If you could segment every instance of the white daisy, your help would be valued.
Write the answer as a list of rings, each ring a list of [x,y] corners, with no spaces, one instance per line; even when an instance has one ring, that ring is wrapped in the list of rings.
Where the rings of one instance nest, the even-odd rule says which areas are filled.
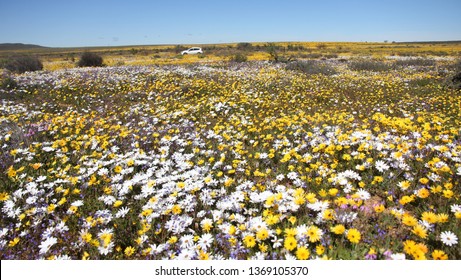
[[[278,239],[277,236],[274,236],[272,240],[271,241],[273,245],[271,246],[276,249],[277,248],[281,247],[282,245],[282,243],[283,239]]]
[[[303,238],[307,235],[307,231],[308,229],[307,225],[303,224],[296,227],[296,236],[298,240],[302,239]]]
[[[329,204],[329,202],[327,201],[316,201],[318,202],[307,204],[307,206],[308,208],[314,211],[323,211],[328,208]]]
[[[375,166],[378,171],[382,173],[387,170],[389,169],[389,165],[388,165],[383,161],[381,160],[379,160],[375,162]]]
[[[54,148],[50,147],[43,147],[42,150],[46,152],[49,152],[54,151]]]
[[[69,230],[68,226],[65,224],[66,223],[62,221],[57,224],[55,228],[57,232],[64,232]]]
[[[253,256],[252,255],[251,260],[265,260],[266,255],[267,254],[262,252],[258,252]]]
[[[453,232],[449,231],[445,231],[440,234],[440,238],[443,243],[448,246],[456,245],[458,243],[458,239],[456,235]]]
[[[36,180],[36,182],[41,182],[45,180],[46,180],[47,177],[45,176],[39,176]]]
[[[251,218],[251,220],[249,222],[249,227],[251,230],[258,231],[262,229],[267,229],[267,225],[265,221],[261,218],[263,217],[254,217],[256,218]]]
[[[361,189],[360,188],[357,192],[357,194],[361,200],[367,200],[371,197],[369,192],[365,190]]]
[[[48,251],[51,247],[52,246],[57,243],[57,238],[53,237],[49,237],[39,245],[40,251],[39,253],[42,254],[44,254],[48,252]]]
[[[298,174],[295,172],[290,172],[287,174],[287,178],[291,179],[292,180],[296,179],[297,177],[298,179]]]
[[[8,229],[6,228],[4,228],[0,230],[0,238],[3,238],[8,233]]]
[[[82,200],[76,200],[78,201],[74,201],[71,205],[72,206],[80,207],[80,206],[84,205],[84,204]]]
[[[114,246],[114,242],[110,242],[106,247],[104,246],[99,246],[98,249],[99,253],[103,255],[106,255],[110,253],[111,252],[112,252]]]
[[[218,253],[219,254],[217,254],[213,256],[212,255],[212,260],[225,260],[224,256]]]
[[[126,207],[122,207],[120,210],[119,209],[115,215],[116,218],[122,218],[128,213],[130,209]]]
[[[201,248],[206,250],[206,249],[210,247],[213,241],[213,236],[211,234],[207,233],[207,234],[202,235],[198,241],[198,246],[199,244]]]
[[[450,208],[452,213],[461,212],[461,205],[455,204],[451,205]]]
[[[150,245],[151,251],[151,255],[158,254],[162,253],[164,250],[165,249],[165,245],[163,244],[158,245],[156,244],[152,244],[154,245]]]
[[[175,258],[178,260],[189,260],[193,259],[196,255],[196,252],[194,250],[190,249],[184,249],[186,250],[182,250],[180,254]]]
[[[191,248],[194,244],[193,237],[194,239],[194,236],[190,234],[186,235],[185,235],[180,238],[180,247],[183,249],[187,249]]]
[[[69,256],[65,254],[66,255],[61,255],[57,256],[55,260],[71,260],[73,259]]]
[[[286,177],[282,174],[280,174],[276,176],[276,180],[279,181],[281,181]]]

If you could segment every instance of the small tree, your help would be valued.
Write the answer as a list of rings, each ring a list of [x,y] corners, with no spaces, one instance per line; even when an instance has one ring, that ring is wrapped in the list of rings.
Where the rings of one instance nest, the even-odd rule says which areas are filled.
[[[290,62],[295,60],[295,58],[294,56],[290,56],[286,57],[279,54],[279,50],[282,50],[283,52],[283,48],[279,46],[277,46],[273,43],[268,43],[264,46],[266,47],[266,52],[270,55],[271,59],[275,62],[280,62],[285,63]]]
[[[103,58],[100,56],[94,53],[88,52],[84,52],[86,53],[83,53],[77,65],[80,67],[99,67],[103,65]]]
[[[279,57],[277,49],[277,46],[273,43],[267,43],[266,46],[266,50],[269,55],[270,55],[271,59],[277,62],[279,61]]]

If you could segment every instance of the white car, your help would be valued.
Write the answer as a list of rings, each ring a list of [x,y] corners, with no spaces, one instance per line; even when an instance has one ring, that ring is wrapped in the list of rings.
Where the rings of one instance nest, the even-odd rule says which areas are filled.
[[[203,52],[201,48],[197,47],[192,47],[194,48],[191,48],[187,50],[182,51],[181,53],[182,55],[191,54],[203,54]]]

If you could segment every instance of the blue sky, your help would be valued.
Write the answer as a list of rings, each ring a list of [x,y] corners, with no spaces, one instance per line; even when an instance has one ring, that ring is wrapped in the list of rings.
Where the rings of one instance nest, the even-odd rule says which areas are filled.
[[[97,0],[68,1],[64,0],[0,0],[0,43],[28,43],[54,47],[107,46],[165,44],[193,44],[245,42],[296,41],[358,41],[381,42],[385,40],[400,41],[461,40],[461,0],[344,0],[284,0],[273,1],[229,0],[225,1],[197,0],[146,1],[138,0],[121,1]]]

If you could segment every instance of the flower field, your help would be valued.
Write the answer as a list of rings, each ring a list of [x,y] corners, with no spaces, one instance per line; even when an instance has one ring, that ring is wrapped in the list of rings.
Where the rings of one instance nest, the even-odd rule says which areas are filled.
[[[14,76],[15,86],[0,89],[0,259],[361,259],[461,259],[461,137],[461,91],[446,86],[442,81],[451,74],[453,61],[440,59],[423,65],[411,59],[406,64],[390,58],[385,61],[389,71],[357,70],[350,61],[337,59],[317,61],[332,72],[307,74],[279,63],[256,61],[241,63],[218,62],[209,64],[88,68],[33,72]]]

